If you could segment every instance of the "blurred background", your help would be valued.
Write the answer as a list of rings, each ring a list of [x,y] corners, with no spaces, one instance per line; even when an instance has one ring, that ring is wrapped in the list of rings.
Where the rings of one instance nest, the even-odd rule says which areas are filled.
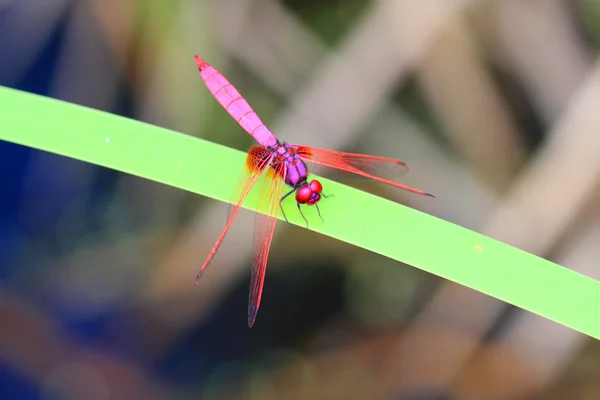
[[[253,214],[242,210],[227,240],[196,289],[191,291],[192,280],[224,225],[228,205],[136,177],[0,141],[0,399],[232,399],[571,400],[600,398],[600,343],[567,328],[435,276],[301,228],[280,223],[275,233],[260,312],[255,326],[248,330],[246,316]],[[294,143],[399,158],[412,168],[402,182],[437,194],[435,201],[359,179],[353,185],[490,236],[598,279],[600,224],[598,178],[600,171],[600,68],[595,59],[600,38],[600,1],[588,0],[5,0],[0,1],[0,84],[137,119],[246,151],[253,141],[217,103],[201,81],[192,56],[197,53],[227,76],[279,138]]]

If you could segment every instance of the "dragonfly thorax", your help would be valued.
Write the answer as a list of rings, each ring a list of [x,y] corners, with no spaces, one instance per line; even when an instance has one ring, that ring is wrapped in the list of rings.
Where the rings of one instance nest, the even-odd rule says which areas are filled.
[[[306,165],[293,147],[285,143],[278,142],[275,146],[269,149],[275,154],[271,163],[272,166],[277,170],[285,171],[285,183],[290,186],[297,188],[306,182],[308,174]],[[284,165],[284,169],[280,167]]]

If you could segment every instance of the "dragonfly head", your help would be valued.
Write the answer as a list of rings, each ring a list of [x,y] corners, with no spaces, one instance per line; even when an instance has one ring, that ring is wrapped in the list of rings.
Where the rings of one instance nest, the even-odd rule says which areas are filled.
[[[312,205],[318,202],[321,198],[322,186],[320,182],[316,180],[313,180],[309,183],[305,181],[303,185],[296,191],[296,199],[297,203],[302,204]]]

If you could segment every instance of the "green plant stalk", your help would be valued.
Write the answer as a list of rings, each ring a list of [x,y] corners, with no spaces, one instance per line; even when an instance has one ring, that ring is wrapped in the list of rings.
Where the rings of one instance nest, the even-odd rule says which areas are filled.
[[[364,248],[461,284],[550,319],[595,338],[600,338],[600,282],[485,236],[404,206],[323,178],[324,187],[336,196],[319,204],[326,223],[322,223],[313,209],[307,210],[307,216],[311,222],[309,229]],[[228,202],[237,184],[245,157],[244,153],[196,138],[144,123],[52,99],[0,87],[0,139],[24,145],[121,171],[223,201]],[[293,199],[288,204],[290,222],[304,227],[304,222],[294,210]],[[246,200],[244,207],[254,209],[255,193]],[[232,129],[239,129],[233,122]]]

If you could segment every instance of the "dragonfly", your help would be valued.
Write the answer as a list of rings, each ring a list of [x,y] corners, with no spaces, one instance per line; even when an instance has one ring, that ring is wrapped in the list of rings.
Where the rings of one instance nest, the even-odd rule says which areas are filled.
[[[350,153],[287,143],[279,140],[265,125],[241,94],[220,72],[197,55],[194,55],[197,67],[206,86],[220,104],[242,128],[254,138],[258,144],[254,145],[249,149],[241,176],[231,202],[226,223],[224,228],[203,264],[200,268],[193,284],[195,288],[200,278],[216,254],[232,224],[242,204],[263,173],[266,177],[261,184],[254,224],[253,243],[253,260],[248,305],[248,327],[254,326],[260,305],[269,251],[272,241],[278,213],[280,209],[284,218],[288,222],[282,203],[289,196],[294,195],[298,210],[308,226],[308,222],[301,210],[301,205],[314,205],[321,216],[318,206],[319,201],[333,195],[324,195],[322,185],[316,178],[309,181],[306,161],[316,166],[323,166],[348,172],[377,181],[424,196],[435,197],[434,195],[387,179],[386,176],[400,176],[408,170],[406,164],[398,160],[376,156]]]

